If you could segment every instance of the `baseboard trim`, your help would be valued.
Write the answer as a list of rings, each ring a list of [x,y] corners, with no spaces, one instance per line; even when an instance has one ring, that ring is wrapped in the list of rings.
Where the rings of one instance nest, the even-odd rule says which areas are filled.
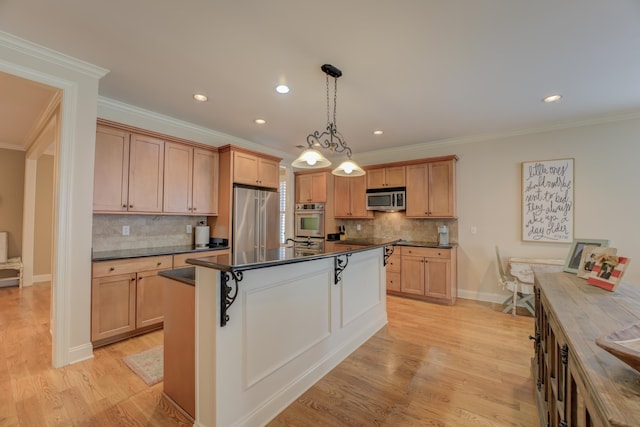
[[[43,274],[39,275],[34,275],[32,281],[34,282],[32,283],[46,282],[50,282],[52,279],[52,275],[50,274]]]
[[[74,364],[86,360],[94,358],[93,351],[93,347],[91,343],[87,343],[82,345],[70,348],[68,356],[69,364]]]
[[[508,294],[501,294],[481,292],[471,291],[460,289],[458,289],[458,297],[460,298],[500,304],[503,303]]]

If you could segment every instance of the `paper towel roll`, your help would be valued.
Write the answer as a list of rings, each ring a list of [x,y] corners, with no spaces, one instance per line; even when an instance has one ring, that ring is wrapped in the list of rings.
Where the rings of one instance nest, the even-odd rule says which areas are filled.
[[[201,248],[208,247],[209,240],[210,226],[196,226],[195,233],[195,244],[196,248]]]

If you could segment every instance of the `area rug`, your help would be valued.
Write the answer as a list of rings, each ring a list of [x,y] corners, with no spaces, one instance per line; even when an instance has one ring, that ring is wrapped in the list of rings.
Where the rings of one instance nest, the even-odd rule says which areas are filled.
[[[163,346],[159,345],[145,351],[125,357],[121,360],[148,385],[150,386],[163,380]]]

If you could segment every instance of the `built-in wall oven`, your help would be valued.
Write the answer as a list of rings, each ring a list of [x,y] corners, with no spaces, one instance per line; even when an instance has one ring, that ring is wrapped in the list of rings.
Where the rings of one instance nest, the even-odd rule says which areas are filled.
[[[307,237],[324,239],[324,203],[308,203],[306,204],[296,204],[295,215],[295,232],[296,238]]]
[[[295,214],[295,237],[294,244],[296,255],[302,255],[322,253],[324,249],[324,203],[306,203],[304,204],[296,204]]]

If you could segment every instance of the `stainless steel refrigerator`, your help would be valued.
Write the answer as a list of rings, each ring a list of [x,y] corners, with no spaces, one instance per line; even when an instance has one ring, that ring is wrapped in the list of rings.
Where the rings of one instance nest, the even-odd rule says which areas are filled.
[[[232,249],[236,263],[259,261],[263,258],[266,250],[279,247],[279,194],[276,190],[272,191],[237,185],[234,187],[233,202],[233,244]]]

